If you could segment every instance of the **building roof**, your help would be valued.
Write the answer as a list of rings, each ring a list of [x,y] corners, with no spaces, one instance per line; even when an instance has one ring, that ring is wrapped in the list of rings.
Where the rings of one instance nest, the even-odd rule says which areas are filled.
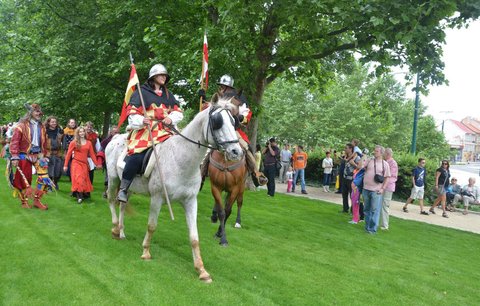
[[[471,124],[467,123],[463,123],[465,126],[477,134],[480,134],[480,129]]]
[[[466,125],[459,121],[451,119],[448,119],[463,131],[466,133],[471,134],[476,134],[476,132],[468,127]]]

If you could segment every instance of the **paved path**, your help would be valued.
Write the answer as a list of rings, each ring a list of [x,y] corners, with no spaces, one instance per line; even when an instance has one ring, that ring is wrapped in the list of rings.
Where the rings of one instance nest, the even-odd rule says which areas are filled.
[[[448,212],[449,218],[443,218],[441,215],[441,209],[436,209],[437,213],[436,215],[421,215],[419,212],[419,206],[410,204],[408,207],[410,213],[404,213],[402,210],[404,203],[392,201],[390,207],[390,215],[396,217],[407,220],[412,220],[461,230],[480,234],[480,213],[471,213],[464,215],[460,212]],[[286,184],[276,182],[276,192],[283,193],[287,195],[306,197],[342,205],[342,199],[341,194],[337,194],[333,192],[327,193],[323,191],[323,188],[318,188],[307,186],[308,195],[300,194],[300,188],[294,193],[286,193]]]

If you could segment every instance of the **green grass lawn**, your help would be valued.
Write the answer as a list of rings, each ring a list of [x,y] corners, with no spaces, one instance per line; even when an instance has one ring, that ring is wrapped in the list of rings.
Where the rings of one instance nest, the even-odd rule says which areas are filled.
[[[101,198],[103,175],[101,171],[96,171],[93,197],[80,206],[69,195],[70,184],[62,177],[59,192],[47,194],[44,199],[51,209],[45,211],[20,209],[19,200],[11,198],[11,192],[5,184],[0,184],[0,304],[5,305],[211,305],[215,304],[240,305],[478,305],[480,300],[480,271],[478,261],[480,246],[480,236],[473,234],[426,224],[392,218],[389,232],[370,235],[364,234],[363,225],[348,225],[349,216],[338,213],[340,206],[318,201],[278,194],[273,198],[266,197],[266,191],[246,192],[242,217],[243,229],[233,229],[234,216],[228,222],[227,233],[230,246],[226,248],[220,246],[213,236],[218,226],[209,221],[212,202],[208,183],[199,196],[198,221],[202,254],[206,270],[213,276],[213,284],[205,284],[199,281],[193,265],[183,210],[177,203],[172,204],[176,220],[170,221],[167,207],[162,208],[158,228],[152,241],[152,261],[141,261],[142,241],[146,230],[149,201],[147,197],[134,195],[126,219],[126,240],[118,241],[111,238],[111,215],[106,201]]]

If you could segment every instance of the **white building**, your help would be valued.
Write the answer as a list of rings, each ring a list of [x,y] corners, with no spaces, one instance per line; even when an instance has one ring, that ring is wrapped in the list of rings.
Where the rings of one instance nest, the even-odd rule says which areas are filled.
[[[456,160],[461,161],[476,161],[478,157],[478,153],[480,149],[476,147],[478,146],[477,138],[479,136],[474,130],[463,123],[459,121],[451,119],[446,119],[443,124],[443,129],[444,135],[448,143],[452,149],[457,149],[460,153],[456,156]]]

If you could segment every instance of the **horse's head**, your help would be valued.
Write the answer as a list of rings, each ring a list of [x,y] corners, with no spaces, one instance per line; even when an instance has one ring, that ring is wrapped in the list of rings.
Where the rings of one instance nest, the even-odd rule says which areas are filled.
[[[239,140],[235,129],[236,125],[236,121],[232,113],[235,107],[230,101],[230,99],[225,99],[215,95],[212,99],[212,103],[209,109],[209,120],[206,134],[212,137],[207,137],[207,139],[211,145],[215,146],[218,150],[224,152],[228,160],[237,160],[241,159],[243,155],[243,151],[239,144]]]
[[[229,107],[231,112],[234,116],[234,117],[238,115],[239,111],[239,107],[245,103],[246,103],[246,99],[243,95],[243,91],[242,89],[237,92],[235,91],[225,93],[221,92],[217,92],[212,98],[212,100],[216,100],[223,99],[227,100],[230,105]]]

